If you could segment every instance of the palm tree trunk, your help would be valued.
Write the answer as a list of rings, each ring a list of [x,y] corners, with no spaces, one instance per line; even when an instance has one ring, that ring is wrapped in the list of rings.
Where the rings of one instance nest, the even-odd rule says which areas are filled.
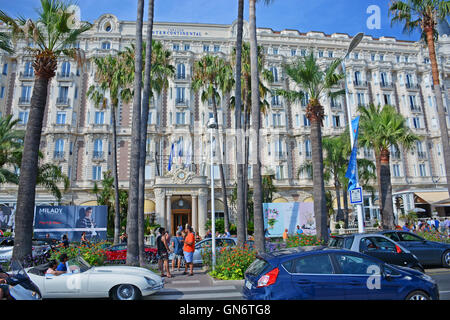
[[[222,151],[220,150],[219,149],[220,154],[219,161],[219,168],[220,176],[222,191],[222,196],[224,207],[224,228],[229,230],[229,221],[228,208],[227,195],[225,179],[224,172],[222,155]],[[216,100],[215,95],[212,96],[213,108],[214,117],[218,126],[218,118]],[[219,145],[219,137],[218,135],[217,140],[218,140],[216,145]]]
[[[248,121],[249,123],[248,114],[248,110],[247,103],[244,107],[244,134],[244,149],[245,147],[244,154],[245,159],[244,162],[243,179],[244,189],[244,193],[245,197],[244,202],[244,207],[246,219],[245,222],[245,228],[246,236],[248,233],[248,223],[250,220],[250,212],[248,209],[248,195],[249,191],[248,178],[249,156],[249,139],[247,135],[248,131]]]
[[[338,222],[341,218],[342,220],[342,214],[343,214],[341,206],[340,189],[340,183],[339,185],[338,177],[335,177],[335,186],[337,201],[337,208],[338,206],[337,212],[336,219]]]
[[[327,215],[325,191],[324,179],[323,174],[324,170],[323,161],[322,140],[321,125],[321,119],[317,116],[318,112],[315,111],[313,116],[310,117],[311,129],[311,143],[312,151],[313,173],[313,183],[314,212],[315,216],[317,237],[326,243],[328,241],[327,220]],[[319,109],[324,107],[318,106],[312,106],[313,109]]]
[[[147,130],[148,117],[151,91],[151,68],[152,46],[153,18],[154,20],[154,0],[149,0],[148,18],[146,44],[145,69],[142,111],[140,131],[139,179],[139,193],[138,216],[138,233],[139,255],[139,261],[141,267],[145,265],[145,216],[144,212],[145,200],[145,172],[146,152]]]
[[[439,121],[441,137],[441,141],[443,149],[447,186],[448,191],[450,197],[450,148],[448,132],[447,121],[447,116],[445,113],[440,83],[439,73],[435,47],[433,29],[431,28],[426,28],[425,30],[429,53],[430,60],[432,69],[433,83],[434,87],[434,93],[436,98],[437,106],[437,110]]]
[[[380,187],[381,191],[380,196],[380,209],[382,217],[382,223],[383,229],[388,230],[392,230],[394,227],[394,216],[393,209],[392,192],[391,177],[389,159],[389,150],[383,149],[380,153]]]
[[[112,120],[113,124],[113,166],[114,186],[114,190],[115,200],[114,198],[115,205],[114,228],[114,244],[118,244],[120,235],[120,212],[119,191],[118,174],[117,151],[117,130],[116,115],[117,105],[113,105],[111,109]]]
[[[252,167],[253,169],[253,188],[254,192],[253,196],[254,202],[254,231],[255,245],[257,252],[261,254],[265,252],[265,234],[263,213],[262,206],[262,181],[261,172],[260,149],[260,120],[261,116],[260,103],[259,78],[257,44],[256,21],[256,0],[249,0],[250,43],[251,76],[252,116],[252,125],[254,132],[255,140],[254,148],[256,160]]]
[[[32,245],[36,184],[38,172],[38,158],[43,122],[48,91],[48,85],[51,77],[45,77],[36,75],[31,102],[31,108],[24,141],[24,145],[21,165],[20,170],[19,184],[17,196],[17,204],[15,216],[15,238],[12,258],[21,261],[25,258],[32,256]],[[38,66],[43,61],[37,61]],[[55,67],[56,70],[56,61],[54,61]]]
[[[236,73],[235,104],[235,125],[237,137],[236,142],[237,150],[236,148],[237,180],[237,243],[238,247],[243,247],[246,237],[246,218],[245,203],[246,195],[244,185],[244,179],[243,175],[244,171],[243,165],[241,162],[243,153],[241,141],[242,137],[240,134],[242,133],[241,126],[242,109],[241,84],[242,58],[243,20],[244,0],[238,0],[238,19],[237,30],[236,53]]]
[[[347,229],[348,227],[349,214],[348,197],[347,187],[345,188],[343,188],[344,213],[344,228]]]
[[[129,199],[127,225],[127,232],[128,236],[127,245],[127,265],[138,266],[139,264],[138,226],[139,177],[140,135],[141,100],[142,78],[142,36],[143,22],[144,0],[138,0],[136,28],[135,67],[134,100],[133,107],[132,130],[131,144],[130,165],[129,192]]]

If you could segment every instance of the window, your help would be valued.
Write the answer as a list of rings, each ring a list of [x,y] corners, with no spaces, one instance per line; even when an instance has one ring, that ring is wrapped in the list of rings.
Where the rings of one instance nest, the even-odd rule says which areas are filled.
[[[384,61],[384,55],[381,54],[379,57],[380,57],[380,61]]]
[[[425,164],[419,164],[419,169],[420,175],[421,177],[425,177],[426,175],[426,169]]]
[[[400,241],[418,241],[423,242],[424,239],[420,237],[410,233],[403,232],[399,232],[398,234],[400,238]]]
[[[273,51],[273,55],[278,55],[278,48],[273,48],[272,51]]]
[[[393,240],[394,241],[400,241],[399,237],[398,237],[397,233],[384,233],[383,235]]]
[[[185,88],[177,87],[176,90],[176,103],[184,103],[185,101]]]
[[[70,62],[64,62],[62,63],[61,72],[61,76],[64,77],[68,77],[70,74]]]
[[[301,51],[301,56],[304,56],[302,57],[306,56],[306,51],[307,50],[303,49]]]
[[[364,93],[357,93],[357,97],[358,105],[360,106],[364,106],[365,104],[365,97]]]
[[[333,126],[333,127],[338,128],[340,127],[340,116],[332,116]]]
[[[408,74],[406,74],[406,84],[409,89],[411,87],[413,82],[412,81],[412,75]]]
[[[69,87],[65,86],[61,86],[60,88],[59,86],[59,94],[58,101],[61,102],[67,102],[68,100],[68,93]]]
[[[282,126],[281,115],[282,114],[273,114],[273,126],[276,127]]]
[[[382,86],[385,86],[387,83],[387,76],[385,72],[381,72],[380,74],[381,82]]]
[[[400,165],[398,164],[394,164],[393,167],[393,173],[394,177],[399,177],[401,176],[400,169]]]
[[[278,82],[278,69],[275,67],[271,67],[270,70],[273,76],[273,80],[274,82]]]
[[[371,61],[375,61],[375,54],[372,54],[371,57]]]
[[[311,142],[309,139],[305,141],[305,152],[306,158],[311,158],[312,154],[311,147]]]
[[[354,59],[357,60],[359,59],[359,53],[354,53]]]
[[[31,94],[31,86],[22,86],[21,96],[20,100],[23,102],[30,102]]]
[[[383,94],[384,102],[385,105],[390,105],[391,103],[391,96],[388,94]]]
[[[373,236],[375,237],[366,237],[361,239],[360,242],[360,252],[371,251],[396,252],[396,248],[395,243],[389,240],[385,239],[381,237],[377,237]]]
[[[321,50],[320,49],[318,54],[321,59],[324,55],[324,52]]]
[[[8,71],[8,65],[6,62],[3,66],[3,70],[2,73],[3,75],[7,75]]]
[[[179,44],[173,44],[173,51],[179,51],[180,49],[180,48]]]
[[[296,127],[299,128],[300,126],[300,115],[298,114],[295,115],[296,123]]]
[[[184,47],[184,51],[189,51],[190,49],[190,44],[185,44]]]
[[[361,73],[360,71],[356,71],[354,74],[355,78],[355,83],[356,85],[360,84],[361,78]]]
[[[297,52],[297,50],[295,49],[291,49],[291,56],[296,56]]]
[[[377,262],[368,258],[347,254],[335,254],[336,259],[339,266],[343,274],[366,275],[373,275],[372,269],[374,265],[377,266],[378,264]]]
[[[304,95],[302,99],[301,100],[301,104],[303,107],[307,106],[307,105],[309,102],[309,93],[305,92],[304,91]]]
[[[66,112],[57,112],[56,119],[56,124],[60,124],[61,125],[66,123]]]
[[[185,65],[182,63],[181,63],[177,65],[177,79],[185,79]]]
[[[248,178],[249,180],[253,179],[253,174],[252,167],[250,164],[248,167]]]
[[[411,110],[415,110],[417,109],[416,102],[416,96],[414,96],[410,95],[409,98],[410,106]]]
[[[3,99],[4,97],[5,88],[3,85],[0,89],[0,99]]]
[[[218,45],[214,45],[214,52],[220,52],[220,46]]]
[[[152,124],[153,123],[152,119],[153,121],[152,117],[153,113],[150,111],[148,115],[148,119],[147,124]]]
[[[95,124],[100,125],[104,124],[104,112],[102,111],[96,111],[95,114]]]
[[[397,63],[400,63],[400,56],[396,56],[396,59]]]
[[[69,145],[69,154],[72,155],[73,153],[73,142],[71,141]]]
[[[209,52],[209,46],[207,45],[203,45],[203,52]]]
[[[101,46],[102,50],[110,50],[111,46],[111,43],[106,41],[107,42],[103,42]]]
[[[25,77],[34,77],[34,70],[32,66],[32,62],[30,61],[29,61],[25,63],[24,74]]]
[[[186,123],[185,120],[185,112],[177,112],[176,115],[176,124],[181,125]]]
[[[19,123],[23,125],[28,123],[28,118],[29,112],[27,111],[23,111],[25,112],[19,112]]]
[[[283,263],[284,268],[290,273],[301,274],[335,274],[329,254],[322,254],[320,255],[312,255],[305,257],[293,260]]]
[[[412,119],[413,123],[413,127],[416,129],[420,129],[421,127],[420,122],[420,118],[418,117],[413,117]]]
[[[78,88],[76,85],[74,92],[74,99],[77,99],[78,97]]]
[[[276,166],[276,177],[274,177],[278,180],[283,180],[284,178],[284,166],[280,165],[281,166]]]
[[[101,180],[101,176],[102,170],[101,166],[93,166],[92,169],[92,180]]]
[[[331,58],[333,58],[334,54],[333,51],[329,51],[328,53],[328,57]]]
[[[305,116],[307,115],[303,115],[304,125],[305,126],[309,127],[310,125],[310,120]]]
[[[275,95],[277,96],[272,96],[272,105],[276,106],[280,106],[281,105],[280,101],[279,96]]]

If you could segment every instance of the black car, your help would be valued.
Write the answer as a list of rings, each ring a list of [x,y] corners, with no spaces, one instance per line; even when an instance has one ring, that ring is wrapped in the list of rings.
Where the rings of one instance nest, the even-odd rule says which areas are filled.
[[[418,259],[412,252],[383,235],[371,233],[360,233],[362,234],[357,234],[338,236],[334,236],[330,239],[329,244],[330,247],[350,249],[349,250],[362,253],[379,259],[387,263],[404,267],[415,269],[424,272],[424,268],[420,263]]]
[[[404,231],[391,230],[389,231],[382,231],[381,234],[400,244],[415,254],[422,265],[431,266],[442,266],[446,268],[450,268],[450,244],[432,241],[427,240],[413,233]]]

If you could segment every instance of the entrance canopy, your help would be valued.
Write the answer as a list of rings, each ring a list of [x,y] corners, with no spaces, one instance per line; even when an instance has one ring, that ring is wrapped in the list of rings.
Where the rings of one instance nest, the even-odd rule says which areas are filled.
[[[436,206],[445,206],[446,202],[450,206],[449,192],[418,192],[417,191],[416,196],[421,199],[416,199],[419,201],[415,201],[418,203],[425,202],[431,205]]]

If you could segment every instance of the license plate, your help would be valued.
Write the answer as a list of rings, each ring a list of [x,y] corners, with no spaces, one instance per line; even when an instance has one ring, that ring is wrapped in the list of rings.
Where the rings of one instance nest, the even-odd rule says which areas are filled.
[[[251,290],[252,288],[252,284],[247,280],[245,284],[247,288]]]

